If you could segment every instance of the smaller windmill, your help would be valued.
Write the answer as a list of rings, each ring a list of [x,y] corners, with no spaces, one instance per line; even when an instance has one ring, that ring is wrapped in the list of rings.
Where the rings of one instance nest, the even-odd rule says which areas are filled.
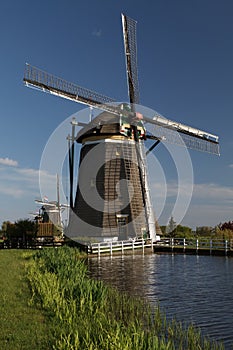
[[[62,218],[62,212],[69,207],[65,204],[61,204],[60,201],[59,178],[57,174],[57,200],[49,201],[47,197],[45,197],[42,199],[36,199],[35,202],[40,205],[39,211],[33,214],[34,218],[38,225],[37,238],[41,240],[48,239],[53,239],[54,237],[58,237],[62,240],[64,233],[64,226]]]
[[[69,231],[72,238],[79,240],[82,235],[87,239],[99,241],[108,240],[119,240],[145,236],[156,240],[156,222],[151,201],[146,161],[146,155],[150,152],[161,142],[167,142],[210,153],[219,154],[219,147],[218,136],[209,133],[165,118],[156,113],[152,118],[138,110],[139,100],[139,91],[137,61],[136,34],[136,21],[122,14],[122,21],[129,99],[129,103],[116,103],[113,99],[71,83],[40,70],[27,64],[24,79],[26,85],[60,97],[98,109],[100,113],[91,122],[83,123],[72,122],[72,134],[70,138],[69,158],[70,166],[70,214]],[[74,179],[74,140],[82,145],[80,156],[77,187],[75,199],[73,199]],[[145,152],[144,145],[147,140],[153,140],[153,145]],[[76,136],[75,127],[78,123],[82,128]],[[147,132],[147,125],[153,125],[153,132]],[[92,199],[96,197],[101,198],[97,203]]]

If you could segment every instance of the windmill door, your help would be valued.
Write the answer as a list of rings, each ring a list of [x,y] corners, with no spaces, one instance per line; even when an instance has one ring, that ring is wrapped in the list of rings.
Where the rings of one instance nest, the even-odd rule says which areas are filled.
[[[120,240],[124,240],[128,239],[128,226],[127,228],[128,220],[128,215],[118,214],[117,217],[118,236],[119,241]]]

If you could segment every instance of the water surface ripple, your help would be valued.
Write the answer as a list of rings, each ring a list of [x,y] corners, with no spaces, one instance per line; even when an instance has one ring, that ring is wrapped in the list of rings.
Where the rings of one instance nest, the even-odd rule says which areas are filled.
[[[208,335],[211,339],[223,342],[226,350],[233,349],[233,331],[232,327],[233,317],[233,258],[209,256],[158,254],[150,255],[129,255],[114,257],[89,258],[88,267],[92,277],[103,280],[111,285],[115,286],[121,291],[126,291],[131,294],[147,298],[151,303],[156,304],[159,302],[161,308],[165,311],[168,318],[174,317],[178,320],[187,323],[192,323],[199,327],[204,335]]]

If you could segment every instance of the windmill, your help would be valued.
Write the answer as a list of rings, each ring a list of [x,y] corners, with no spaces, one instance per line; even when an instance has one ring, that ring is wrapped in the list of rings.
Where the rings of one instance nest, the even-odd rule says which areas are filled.
[[[69,138],[70,190],[70,206],[69,235],[74,239],[93,239],[98,241],[127,239],[146,235],[154,241],[156,237],[155,220],[150,195],[146,162],[146,155],[154,149],[161,141],[184,145],[190,148],[215,154],[219,154],[219,147],[218,136],[209,133],[165,118],[157,114],[152,117],[138,111],[139,101],[139,90],[137,66],[136,21],[122,14],[122,21],[129,99],[129,103],[116,103],[113,99],[61,79],[30,65],[26,64],[24,80],[26,85],[69,100],[89,106],[91,109],[98,110],[99,114],[86,123],[80,123],[72,120],[72,134]],[[75,199],[73,199],[74,175],[74,141],[81,144],[80,159],[78,175],[78,181]],[[153,144],[145,154],[144,145],[147,140],[153,140]],[[145,125],[155,126],[153,133],[147,131]],[[81,130],[75,135],[75,125],[81,126]]]
[[[64,229],[62,218],[62,212],[69,207],[65,204],[60,204],[60,198],[59,177],[57,173],[57,200],[49,201],[47,197],[45,197],[42,199],[36,199],[35,202],[40,205],[39,211],[36,213],[31,213],[34,217],[34,218],[38,225],[38,229],[37,236],[41,238],[58,236],[63,237]]]

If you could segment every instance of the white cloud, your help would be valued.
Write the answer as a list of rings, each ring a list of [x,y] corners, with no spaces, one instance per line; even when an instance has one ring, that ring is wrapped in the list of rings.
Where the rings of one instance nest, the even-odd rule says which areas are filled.
[[[175,215],[175,221],[179,220],[179,214],[183,214],[179,210],[183,211],[184,217],[182,220],[182,224],[195,228],[197,226],[214,226],[221,222],[233,219],[233,187],[214,183],[204,183],[194,184],[192,196],[190,204],[186,208],[187,210],[186,215],[183,207],[177,209],[180,209],[174,213],[174,209],[178,194],[178,184],[174,181],[168,181],[165,186],[162,182],[153,183],[151,187],[152,200],[154,205],[154,208],[158,217],[160,224],[167,224],[170,217]],[[185,200],[186,193],[189,193],[189,184],[183,184],[179,190],[181,194],[181,200]]]
[[[219,200],[224,201],[233,201],[233,187],[224,186],[219,184],[213,183],[203,183],[199,184],[193,184],[193,188],[192,199],[203,199],[207,201],[213,200],[213,199],[219,202]],[[170,181],[165,184],[163,183],[155,182],[151,185],[153,197],[158,198],[164,198],[165,195],[167,198],[172,197],[176,197],[178,193],[178,189],[182,193],[182,197],[183,196],[190,191],[190,183],[184,183],[179,186],[177,182],[173,181]]]
[[[192,227],[194,229],[198,226],[210,226],[214,227],[220,223],[221,222],[232,220],[233,216],[233,206],[225,205],[220,205],[216,202],[211,205],[209,205],[205,203],[201,204],[191,204],[189,209],[184,218],[184,220],[182,220],[182,224],[185,225]]]
[[[56,191],[56,175],[52,175],[44,171],[40,171],[39,169],[25,168],[14,167],[8,168],[10,167],[6,167],[1,169],[0,174],[0,194],[15,198],[22,198],[29,195],[34,196],[39,194],[40,183],[42,186],[46,184],[47,188],[51,189],[50,193]]]
[[[232,168],[233,168],[233,164],[230,164],[229,167]]]
[[[24,191],[18,188],[8,187],[6,187],[0,186],[0,192],[1,194],[16,198],[19,198],[23,196]]]
[[[212,183],[208,184],[195,184],[194,186],[193,197],[195,198],[204,199],[207,201],[211,200],[212,201],[218,203],[221,201],[233,201],[233,187],[229,187],[216,184]]]
[[[35,178],[24,176],[26,175],[20,172],[23,170],[17,167],[6,167],[1,169],[0,174],[0,189],[1,199],[5,199],[6,195],[7,197],[16,198],[22,198],[27,195],[31,193],[35,193],[37,187],[38,187],[38,177],[33,177]]]
[[[40,188],[45,188],[46,190],[41,192],[51,200],[56,200],[56,174],[51,174],[45,171],[41,171],[38,169],[2,166],[0,169],[0,221],[9,220],[14,221],[21,217],[28,217],[30,212],[36,210],[36,205],[34,202],[36,198],[41,198]],[[61,201],[64,201],[62,195],[61,191]]]
[[[14,167],[18,166],[18,162],[15,160],[10,159],[7,157],[5,158],[0,158],[0,164],[8,166],[12,166]]]

